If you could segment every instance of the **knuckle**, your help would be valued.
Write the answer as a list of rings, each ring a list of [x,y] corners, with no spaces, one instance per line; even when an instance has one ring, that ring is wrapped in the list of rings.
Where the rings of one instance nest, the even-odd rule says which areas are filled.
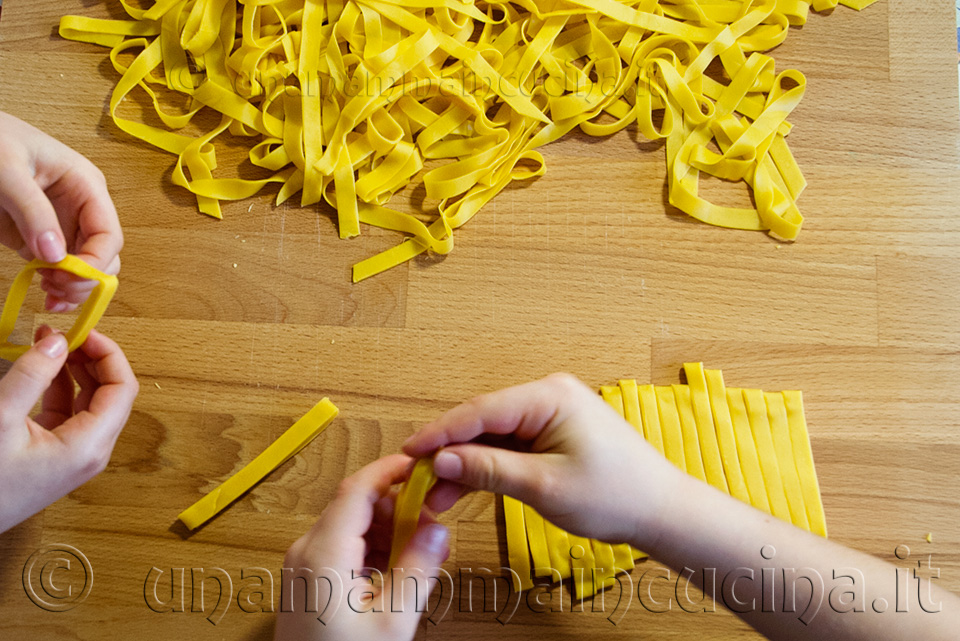
[[[352,495],[356,486],[356,482],[351,477],[347,477],[338,484],[336,494],[336,498],[341,499]]]
[[[24,420],[24,416],[17,416],[15,412],[5,405],[1,405],[0,408],[0,426],[13,426],[18,422],[22,423]]]
[[[487,395],[477,395],[467,400],[464,405],[475,414],[482,414],[487,404]]]
[[[562,483],[556,474],[551,469],[541,470],[541,473],[537,480],[537,485],[536,490],[538,495],[548,499],[554,497],[562,495],[564,491]]]
[[[304,543],[302,538],[295,541],[286,552],[284,556],[284,567],[293,568],[298,567],[302,564]]]
[[[105,470],[109,462],[112,448],[106,447],[99,442],[99,439],[95,439],[82,448],[77,456],[77,463],[82,477],[86,479],[93,478]]]
[[[500,477],[498,468],[496,462],[493,457],[487,456],[481,456],[475,458],[472,466],[465,465],[464,473],[468,474],[472,477],[473,485],[481,488],[488,489],[497,487],[498,481]]]
[[[38,388],[46,388],[53,374],[45,372],[42,365],[39,361],[38,354],[29,354],[17,360],[11,371],[16,373],[17,376],[26,381],[33,387]],[[33,355],[33,358],[28,357]]]
[[[94,180],[100,184],[106,185],[106,178],[104,174],[100,168],[95,165],[94,166],[91,162],[89,170],[88,170],[92,180]]]
[[[73,173],[88,183],[98,185],[106,185],[106,178],[102,171],[94,164],[81,154],[74,152],[76,155],[74,156],[75,160],[74,165],[72,169]]]
[[[546,380],[549,384],[563,391],[578,391],[583,387],[583,383],[575,376],[566,372],[558,372],[548,376]]]

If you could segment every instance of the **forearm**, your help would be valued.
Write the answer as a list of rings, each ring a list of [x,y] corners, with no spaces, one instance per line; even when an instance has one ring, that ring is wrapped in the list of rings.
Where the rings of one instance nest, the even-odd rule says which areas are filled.
[[[641,535],[632,543],[681,573],[692,574],[695,583],[770,639],[878,640],[911,638],[922,639],[954,638],[960,623],[960,599],[928,581],[915,578],[913,571],[901,571],[900,578],[893,566],[865,553],[858,552],[800,529],[734,499],[690,477],[678,473],[672,500],[664,506],[656,527],[646,530],[656,535]],[[920,577],[929,576],[929,572],[917,571]]]

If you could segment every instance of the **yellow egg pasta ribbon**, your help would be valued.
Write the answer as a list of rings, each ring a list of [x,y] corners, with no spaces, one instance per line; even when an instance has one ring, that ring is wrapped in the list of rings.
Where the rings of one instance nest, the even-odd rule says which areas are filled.
[[[10,361],[14,361],[30,349],[30,345],[21,345],[9,343],[9,338],[14,331],[19,312],[26,298],[35,272],[40,269],[49,269],[62,270],[84,279],[96,281],[96,285],[82,305],[73,326],[65,335],[68,345],[68,351],[73,351],[82,346],[91,331],[103,316],[118,287],[118,278],[114,275],[108,275],[91,266],[77,256],[69,255],[57,263],[49,263],[35,259],[23,267],[11,284],[0,317],[0,358]]]
[[[169,0],[159,0],[147,9],[119,0],[130,20],[105,20],[65,15],[60,22],[61,37],[108,47],[119,79],[110,100],[110,116],[121,131],[178,157],[172,181],[195,194],[200,212],[220,219],[220,201],[245,199],[276,183],[278,205],[300,192],[302,207],[324,202],[336,211],[340,237],[358,236],[362,224],[399,232],[406,237],[398,245],[354,265],[354,283],[428,252],[451,253],[454,232],[512,182],[544,174],[545,162],[538,149],[576,128],[591,136],[608,136],[634,123],[645,138],[666,141],[668,202],[700,221],[730,228],[767,231],[788,241],[796,238],[804,221],[796,203],[806,184],[786,141],[792,127],[787,119],[804,94],[805,78],[795,70],[776,73],[773,58],[762,53],[784,42],[791,25],[804,25],[809,11],[835,8],[838,0],[515,0]],[[216,141],[227,136],[247,144],[249,163],[264,173],[259,179],[217,177]],[[700,175],[746,183],[753,192],[754,208],[730,207],[708,201],[700,195]],[[162,126],[126,116],[122,104],[135,89],[145,92]],[[427,212],[413,214],[390,207],[395,194],[422,183],[427,197]],[[222,124],[197,134],[194,116],[203,111],[219,112]],[[839,3],[860,10],[872,0],[843,0]],[[165,107],[171,95],[180,97],[180,109]],[[707,73],[715,62],[723,74]]]
[[[395,567],[400,555],[403,551],[416,531],[423,505],[427,494],[436,482],[437,478],[433,471],[433,458],[423,458],[416,461],[409,478],[403,485],[396,498],[393,519],[393,535],[389,563],[390,568]]]
[[[178,519],[191,530],[198,528],[225,508],[278,467],[294,456],[326,429],[339,412],[336,406],[328,399],[324,398],[302,417],[298,420],[268,447],[239,471],[178,515]]]

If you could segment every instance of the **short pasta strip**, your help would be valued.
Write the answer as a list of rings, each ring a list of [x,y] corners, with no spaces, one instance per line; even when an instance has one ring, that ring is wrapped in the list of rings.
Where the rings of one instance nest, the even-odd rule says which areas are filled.
[[[776,517],[788,522],[793,522],[785,491],[783,478],[773,440],[764,397],[762,390],[750,389],[743,389],[742,393],[766,488],[771,514]]]
[[[417,528],[424,502],[429,491],[435,483],[437,479],[433,469],[433,458],[424,458],[416,461],[409,478],[403,485],[396,499],[393,518],[393,536],[389,564],[390,569],[395,567],[403,551],[413,536]]]
[[[792,521],[796,526],[809,530],[810,528],[801,484],[791,440],[787,414],[782,394],[768,392],[764,393],[774,446],[779,464]]]
[[[325,397],[260,454],[238,472],[178,515],[178,519],[191,530],[196,529],[224,509],[275,469],[295,455],[321,433],[322,433],[338,414],[338,408]]]
[[[739,500],[750,503],[750,498],[744,478],[742,464],[739,459],[737,443],[727,400],[722,372],[718,370],[704,370],[708,394],[722,460],[730,494]]]
[[[720,448],[713,420],[702,364],[698,363],[684,363],[684,370],[687,378],[694,417],[696,422],[697,434],[700,444],[700,452],[703,462],[707,482],[723,492],[728,492],[728,486],[724,472],[725,463],[722,459]]]
[[[531,564],[524,515],[523,504],[514,498],[504,495],[503,500],[509,565],[512,572],[512,582],[514,590],[518,592],[532,588],[533,584],[531,577]]]
[[[798,391],[784,391],[782,393],[787,414],[791,441],[810,527],[810,531],[825,537],[827,536],[827,530],[818,479],[816,474],[803,406],[802,393]]]
[[[548,544],[545,532],[544,519],[531,506],[523,504],[523,508],[526,533],[531,556],[533,560],[533,574],[538,577],[545,576],[552,576],[551,567],[551,560],[548,548]]]

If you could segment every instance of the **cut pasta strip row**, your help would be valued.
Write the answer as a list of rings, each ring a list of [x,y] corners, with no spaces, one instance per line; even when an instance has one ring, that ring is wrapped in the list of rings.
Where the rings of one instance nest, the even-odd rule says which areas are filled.
[[[601,386],[601,398],[678,468],[761,510],[809,531],[826,536],[826,525],[800,392],[767,393],[752,389],[727,388],[720,370],[705,370],[700,362],[683,365],[688,385],[638,386],[635,380],[620,380],[616,386]],[[627,544],[610,544],[565,533],[527,506],[523,506],[526,540],[510,543],[518,526],[508,523],[508,553],[513,571],[529,581],[531,554],[534,576],[560,580],[572,576],[576,599],[588,598],[614,584],[617,572],[630,570],[635,561],[647,556]],[[713,465],[711,482],[706,468]],[[504,498],[505,512],[509,498]]]

